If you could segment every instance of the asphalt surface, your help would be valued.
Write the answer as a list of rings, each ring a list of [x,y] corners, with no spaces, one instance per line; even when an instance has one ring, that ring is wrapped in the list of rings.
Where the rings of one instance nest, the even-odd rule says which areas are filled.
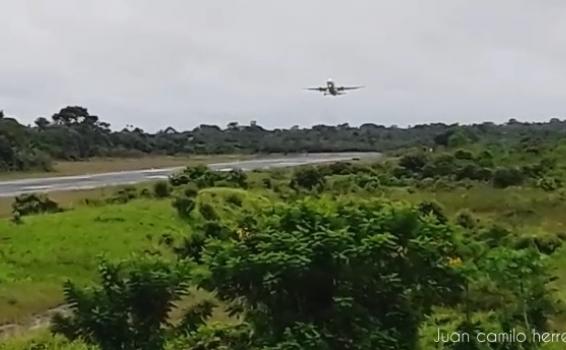
[[[61,191],[88,189],[109,186],[132,184],[166,178],[183,167],[128,171],[71,176],[27,179],[4,181],[0,181],[0,197],[10,197],[26,193]],[[228,171],[234,169],[240,169],[246,171],[258,169],[265,169],[283,167],[289,167],[309,164],[342,161],[357,159],[377,158],[380,153],[324,153],[314,154],[310,154],[289,156],[276,158],[268,158],[222,163],[208,164],[211,169],[219,171]]]

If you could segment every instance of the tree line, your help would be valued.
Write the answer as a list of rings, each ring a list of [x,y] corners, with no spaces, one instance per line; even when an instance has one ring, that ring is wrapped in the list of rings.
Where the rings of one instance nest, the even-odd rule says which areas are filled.
[[[312,152],[384,151],[410,147],[457,147],[478,141],[497,142],[504,138],[506,142],[521,142],[525,140],[559,138],[566,133],[566,122],[555,118],[548,122],[536,123],[523,123],[513,119],[503,124],[486,123],[467,125],[432,123],[404,128],[367,123],[356,127],[348,124],[333,125],[317,125],[307,128],[295,126],[288,129],[266,129],[254,122],[249,125],[240,125],[236,122],[231,122],[225,127],[214,125],[202,124],[190,131],[178,131],[171,127],[152,133],[136,127],[128,127],[121,130],[112,130],[110,124],[91,114],[86,108],[78,106],[66,106],[49,118],[41,117],[36,119],[34,125],[22,125],[16,119],[7,117],[0,110],[0,171],[41,170],[50,170],[52,160],[81,160],[99,156],[111,157],[142,156],[148,154],[176,155],[180,154],[281,153]]]

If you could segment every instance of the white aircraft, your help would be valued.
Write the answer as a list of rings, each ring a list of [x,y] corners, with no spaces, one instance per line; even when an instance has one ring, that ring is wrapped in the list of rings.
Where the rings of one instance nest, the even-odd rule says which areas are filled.
[[[352,90],[356,89],[363,88],[363,86],[351,86],[353,87],[336,86],[336,85],[332,79],[328,79],[326,83],[326,86],[320,87],[310,88],[306,88],[306,90],[319,91],[324,93],[324,96],[329,95],[334,96],[341,95],[345,94],[344,90]]]

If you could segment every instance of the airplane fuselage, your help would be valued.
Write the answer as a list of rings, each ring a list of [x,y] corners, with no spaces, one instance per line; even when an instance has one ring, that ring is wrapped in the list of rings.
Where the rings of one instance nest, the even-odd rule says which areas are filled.
[[[327,83],[327,88],[325,92],[323,93],[326,95],[330,95],[335,96],[340,94],[337,90],[335,84],[332,80],[328,80]]]

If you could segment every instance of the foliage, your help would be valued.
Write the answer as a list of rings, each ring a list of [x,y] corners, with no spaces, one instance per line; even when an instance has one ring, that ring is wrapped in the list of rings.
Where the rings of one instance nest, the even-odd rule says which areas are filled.
[[[316,190],[320,191],[325,186],[326,180],[323,173],[316,167],[306,167],[298,169],[294,172],[293,177],[290,183],[290,187],[296,189],[302,188],[308,190]]]
[[[493,183],[495,187],[501,188],[505,188],[511,186],[517,186],[522,184],[524,180],[524,176],[520,169],[514,168],[499,168],[494,172],[493,179]]]
[[[468,211],[462,211],[457,215],[456,220],[456,224],[457,224],[462,227],[468,229],[472,229],[476,227],[478,223],[478,221],[473,215],[473,214]]]
[[[124,186],[115,192],[108,200],[109,203],[126,203],[134,199],[138,198],[139,194],[138,193],[138,189],[134,186]]]
[[[422,201],[418,206],[418,210],[421,214],[426,215],[430,215],[432,216],[441,223],[446,223],[448,219],[444,213],[444,209],[442,207],[438,202],[434,201]]]
[[[199,212],[205,220],[216,220],[218,217],[216,211],[212,205],[208,203],[200,203],[199,207],[198,208]]]
[[[30,194],[23,194],[14,198],[12,205],[12,210],[15,221],[22,216],[35,214],[48,213],[52,213],[61,211],[57,203],[48,198],[48,196],[44,194],[39,194],[34,193]]]
[[[183,196],[181,197],[176,197],[173,202],[172,204],[173,206],[177,211],[180,217],[184,218],[188,218],[195,207],[195,202],[193,198]]]
[[[168,183],[164,181],[159,181],[154,184],[153,191],[155,197],[158,198],[164,198],[169,196],[171,191],[171,190]]]
[[[295,203],[277,206],[274,213],[245,228],[245,232],[235,232],[233,240],[208,240],[202,258],[210,271],[210,276],[202,281],[203,286],[217,290],[219,297],[227,302],[242,301],[246,319],[254,328],[259,341],[271,349],[302,348],[307,349],[340,348],[359,349],[412,348],[415,343],[418,326],[424,315],[430,312],[430,307],[447,301],[459,292],[459,279],[449,265],[449,257],[455,255],[454,234],[448,226],[431,222],[411,208],[377,201],[342,201],[338,203],[309,199]]]
[[[71,339],[82,339],[89,343],[97,345],[103,350],[130,349],[162,350],[169,333],[175,329],[168,323],[168,316],[175,306],[175,302],[187,293],[186,274],[182,268],[164,261],[152,259],[144,259],[127,265],[102,263],[99,268],[101,286],[85,289],[68,282],[65,286],[65,301],[71,306],[71,316],[57,315],[53,318],[52,330]],[[194,309],[185,315],[187,321],[203,322],[210,313],[210,307],[200,309]],[[199,325],[182,322],[179,327],[183,332]]]

